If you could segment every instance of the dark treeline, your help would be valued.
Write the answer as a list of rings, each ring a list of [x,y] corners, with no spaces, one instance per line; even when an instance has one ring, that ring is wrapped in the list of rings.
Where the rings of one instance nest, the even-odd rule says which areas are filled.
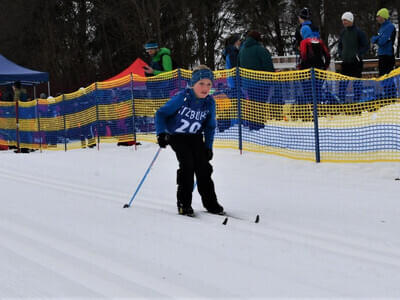
[[[172,49],[174,59],[184,68],[190,68],[197,63],[204,63],[215,69],[220,68],[223,64],[220,54],[226,37],[231,33],[243,33],[251,28],[262,32],[264,43],[274,55],[285,55],[294,54],[293,49],[294,32],[298,23],[297,14],[300,8],[307,6],[311,8],[313,15],[312,21],[320,28],[321,36],[334,54],[338,36],[342,28],[341,15],[346,11],[351,11],[355,16],[355,23],[370,37],[376,33],[378,27],[375,18],[376,11],[382,7],[387,7],[391,12],[391,19],[394,24],[399,24],[400,0],[357,0],[349,1],[335,0],[206,0],[202,1],[164,0],[79,0],[75,1],[61,0],[0,0],[0,53],[18,64],[37,70],[49,72],[52,88],[52,94],[71,92],[97,81],[102,81],[126,68],[137,57],[147,60],[143,45],[147,39],[157,39],[161,45]],[[372,48],[368,57],[374,57],[376,49]],[[396,52],[399,56],[399,46]]]

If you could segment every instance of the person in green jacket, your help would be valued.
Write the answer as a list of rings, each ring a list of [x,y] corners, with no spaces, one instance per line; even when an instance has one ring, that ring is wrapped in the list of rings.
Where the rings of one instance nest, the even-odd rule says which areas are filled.
[[[238,66],[244,68],[253,70],[273,72],[275,71],[272,61],[270,52],[265,48],[261,44],[261,36],[259,32],[253,30],[248,32],[245,40],[240,50],[238,58]]]
[[[146,76],[154,76],[164,72],[172,71],[173,67],[171,56],[171,51],[167,48],[159,48],[158,43],[153,41],[149,41],[144,46],[147,53],[151,58],[150,66],[145,66],[144,69]]]

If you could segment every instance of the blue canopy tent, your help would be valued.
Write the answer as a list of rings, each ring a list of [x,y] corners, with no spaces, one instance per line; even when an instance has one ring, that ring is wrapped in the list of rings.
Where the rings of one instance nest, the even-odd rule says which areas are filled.
[[[48,95],[50,95],[50,91],[49,76],[47,72],[42,72],[29,69],[18,65],[9,60],[0,54],[0,85],[6,85],[14,83],[16,81],[20,81],[22,85],[34,85],[34,97],[36,97],[36,92],[35,85],[46,82],[48,83]]]

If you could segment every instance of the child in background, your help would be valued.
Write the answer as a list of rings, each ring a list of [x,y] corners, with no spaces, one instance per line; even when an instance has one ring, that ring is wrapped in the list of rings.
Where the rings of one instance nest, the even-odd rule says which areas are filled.
[[[155,117],[157,138],[159,146],[164,148],[169,144],[176,155],[179,165],[177,172],[177,199],[178,213],[182,215],[194,216],[194,212],[192,206],[192,194],[194,183],[194,175],[196,175],[197,183],[197,187],[201,197],[203,205],[208,212],[216,214],[224,214],[224,208],[218,203],[213,182],[211,176],[213,169],[209,161],[212,159],[213,155],[212,149],[216,125],[216,106],[213,97],[209,95],[213,82],[213,73],[206,65],[201,65],[193,71],[190,85],[191,87],[184,90],[173,97],[163,106],[157,111]]]

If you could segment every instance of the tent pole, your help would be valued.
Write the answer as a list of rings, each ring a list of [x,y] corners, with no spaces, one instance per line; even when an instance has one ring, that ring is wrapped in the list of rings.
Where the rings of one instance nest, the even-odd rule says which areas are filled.
[[[34,98],[32,99],[36,99],[36,87],[34,84],[33,88],[34,94]]]
[[[50,93],[50,81],[48,81],[48,96],[52,95]]]

